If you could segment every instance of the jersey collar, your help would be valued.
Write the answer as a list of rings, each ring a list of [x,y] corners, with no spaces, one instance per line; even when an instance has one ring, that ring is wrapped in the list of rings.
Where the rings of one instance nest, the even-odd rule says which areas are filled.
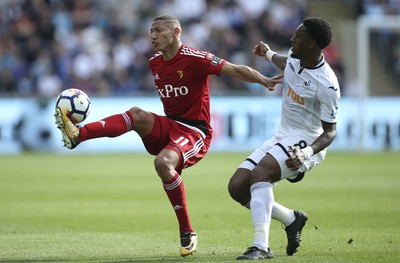
[[[325,63],[324,55],[322,53],[322,57],[321,59],[315,67],[303,67],[300,63],[300,68],[298,72],[298,74],[301,74],[304,69],[308,69],[312,70],[313,69],[317,69],[323,66]]]

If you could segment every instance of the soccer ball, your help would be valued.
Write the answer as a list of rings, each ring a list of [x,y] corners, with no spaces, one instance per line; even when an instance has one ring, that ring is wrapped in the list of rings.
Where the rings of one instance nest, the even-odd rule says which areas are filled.
[[[81,122],[85,120],[88,116],[90,112],[90,100],[88,96],[81,90],[75,88],[71,88],[65,90],[61,92],[57,98],[56,104],[56,108],[59,107],[62,111],[66,112],[67,115],[72,122],[76,124]]]

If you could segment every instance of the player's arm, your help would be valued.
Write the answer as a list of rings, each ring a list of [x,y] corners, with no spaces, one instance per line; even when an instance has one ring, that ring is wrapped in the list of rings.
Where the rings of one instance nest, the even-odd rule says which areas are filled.
[[[223,74],[235,77],[243,81],[254,83],[259,83],[267,88],[272,91],[275,89],[275,85],[282,82],[283,73],[277,75],[271,78],[269,78],[263,75],[256,70],[248,66],[244,65],[238,65],[225,61],[225,63],[222,67],[220,73]]]
[[[330,123],[322,121],[321,121],[323,129],[323,132],[310,146],[313,152],[313,154],[317,153],[328,147],[333,141],[336,136],[336,123]],[[304,150],[303,153],[304,155]],[[310,156],[305,156],[308,157]]]
[[[293,152],[292,156],[285,161],[285,163],[290,169],[295,170],[299,169],[304,162],[304,160],[309,158],[313,155],[321,151],[329,146],[333,141],[336,136],[336,123],[330,123],[322,121],[323,132],[312,144],[301,150],[296,147],[290,147],[289,151]]]
[[[279,54],[271,50],[269,46],[265,43],[261,41],[253,48],[253,54],[258,56],[263,57],[269,61],[270,61],[276,65],[279,69],[284,70],[284,69],[286,65],[287,57],[288,56]]]

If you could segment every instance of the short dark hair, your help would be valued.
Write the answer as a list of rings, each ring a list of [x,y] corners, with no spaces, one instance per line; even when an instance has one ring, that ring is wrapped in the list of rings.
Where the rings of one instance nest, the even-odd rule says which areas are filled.
[[[330,24],[325,20],[321,18],[313,17],[309,17],[303,20],[303,24],[306,28],[307,32],[309,33],[313,40],[315,40],[318,46],[321,50],[323,49],[331,43],[332,37],[332,33]]]
[[[177,17],[176,17],[172,15],[164,14],[165,15],[160,15],[154,18],[153,21],[163,21],[169,23],[172,28],[177,27],[181,29],[181,25],[180,22]]]

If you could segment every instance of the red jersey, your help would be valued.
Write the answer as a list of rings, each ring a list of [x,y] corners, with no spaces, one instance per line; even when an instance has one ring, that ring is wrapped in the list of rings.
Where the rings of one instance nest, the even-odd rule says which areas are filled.
[[[201,129],[206,134],[211,134],[212,130],[210,123],[210,105],[209,82],[208,84],[209,75],[218,75],[225,62],[226,61],[208,52],[198,50],[182,45],[174,58],[169,61],[164,61],[161,52],[154,55],[149,61],[149,65],[155,80],[155,85],[163,105],[166,116],[173,119]]]

